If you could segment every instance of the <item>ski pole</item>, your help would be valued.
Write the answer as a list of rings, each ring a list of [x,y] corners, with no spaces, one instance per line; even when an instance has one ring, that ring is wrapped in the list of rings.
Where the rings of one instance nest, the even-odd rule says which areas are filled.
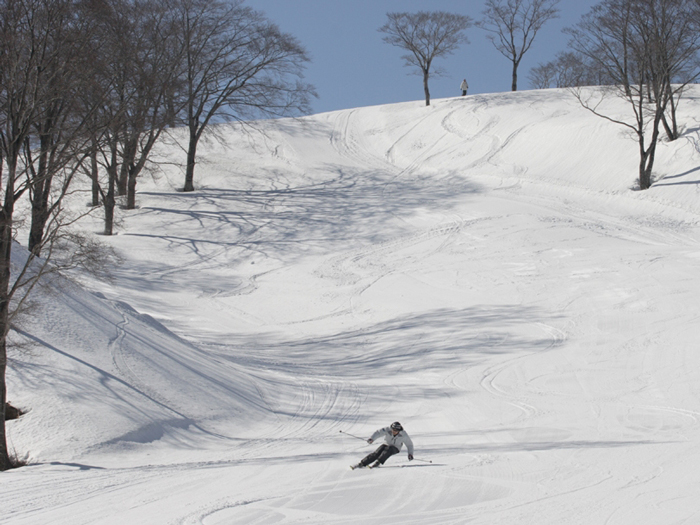
[[[419,461],[423,462],[430,463],[432,464],[432,460],[427,460],[418,458],[414,458],[415,461]]]
[[[359,439],[363,441],[368,441],[364,438],[362,438],[349,433],[345,432],[341,430],[339,430],[339,432],[354,438]]]

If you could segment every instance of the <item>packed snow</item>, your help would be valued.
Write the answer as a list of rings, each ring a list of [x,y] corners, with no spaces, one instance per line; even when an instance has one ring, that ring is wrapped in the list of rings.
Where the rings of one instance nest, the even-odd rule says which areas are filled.
[[[200,150],[195,193],[182,193],[183,133],[166,136],[155,155],[161,169],[139,180],[138,210],[123,211],[116,236],[102,237],[99,212],[80,226],[114,248],[123,259],[109,284],[77,273],[38,292],[43,306],[12,337],[25,345],[12,352],[8,377],[10,402],[28,413],[7,425],[10,445],[29,466],[0,474],[2,524],[381,524],[685,524],[700,523],[700,301],[700,88],[688,91],[679,108],[682,138],[660,143],[653,187],[637,191],[638,146],[625,128],[591,114],[566,90],[529,91],[411,102],[241,125],[222,125]],[[377,447],[358,439],[399,420],[416,444],[415,459],[409,462],[405,448],[378,470],[348,468]],[[611,98],[602,109],[628,119],[625,103]]]

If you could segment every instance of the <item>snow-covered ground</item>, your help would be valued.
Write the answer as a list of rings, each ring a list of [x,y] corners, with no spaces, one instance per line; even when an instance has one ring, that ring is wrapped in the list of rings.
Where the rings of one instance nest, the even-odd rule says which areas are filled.
[[[162,174],[139,182],[139,209],[125,214],[117,236],[104,238],[124,259],[111,285],[88,280],[58,283],[41,310],[22,330],[31,347],[12,353],[8,378],[10,402],[30,412],[7,425],[11,444],[30,466],[0,474],[0,522],[14,524],[381,524],[687,524],[700,523],[700,191],[700,89],[689,94],[680,105],[683,138],[661,145],[655,169],[660,180],[648,191],[635,191],[637,144],[622,128],[589,113],[565,90],[484,95],[356,109],[260,124],[256,131],[221,125],[221,140],[203,145],[194,193],[182,193],[182,150],[173,144],[161,144]],[[375,448],[345,433],[363,437],[397,419],[416,443],[415,461],[408,462],[405,449],[377,471],[347,468]],[[612,100],[606,110],[623,115],[628,108]],[[85,229],[100,231],[99,216]]]

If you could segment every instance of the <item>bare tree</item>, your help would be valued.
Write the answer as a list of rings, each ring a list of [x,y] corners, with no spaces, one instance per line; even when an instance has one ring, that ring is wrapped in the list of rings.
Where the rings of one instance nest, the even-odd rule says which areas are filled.
[[[552,19],[558,17],[559,10],[557,6],[560,0],[486,0],[486,8],[483,12],[483,18],[476,25],[491,34],[487,35],[498,51],[512,62],[512,91],[516,91],[518,82],[518,68],[524,55],[531,47],[538,33],[545,23]]]
[[[182,82],[182,96],[184,100],[183,119],[189,131],[184,191],[194,191],[194,173],[198,143],[212,120],[241,120],[257,116],[282,116],[307,111],[310,97],[314,95],[313,87],[302,82],[304,68],[309,59],[306,51],[294,37],[281,31],[260,13],[243,5],[242,0],[228,2],[217,0],[178,0],[174,7],[179,25],[179,47],[185,52]]]
[[[90,106],[94,105],[98,108],[92,121],[92,132],[89,137],[89,166],[85,166],[92,180],[93,192],[93,205],[101,204],[104,211],[104,235],[112,235],[117,200],[119,177],[121,148],[128,120],[128,104],[133,103],[133,93],[129,88],[134,57],[131,51],[131,39],[134,35],[133,19],[126,3],[119,0],[101,0],[86,4],[86,16],[99,34],[100,42],[91,42],[100,50],[89,57],[95,81],[84,88],[79,95],[81,102]]]
[[[530,80],[530,85],[535,89],[546,89],[554,87],[562,87],[558,85],[557,78],[558,70],[556,61],[551,61],[537,66],[531,69],[528,75],[528,79]]]
[[[12,255],[15,231],[15,209],[17,201],[38,182],[34,179],[40,174],[23,163],[22,156],[38,122],[44,122],[47,117],[46,110],[52,105],[45,102],[61,73],[52,65],[57,58],[57,43],[64,17],[60,16],[65,8],[69,8],[71,1],[19,0],[0,2],[0,154],[4,184],[0,188],[0,283],[0,470],[5,470],[13,466],[7,447],[5,428],[7,349],[7,338],[12,322],[12,301],[18,293],[28,293],[48,259],[41,261],[31,251],[23,268],[12,268]],[[44,234],[46,240],[52,236]]]
[[[59,269],[56,262],[67,267],[78,265],[94,267],[109,251],[78,235],[69,233],[70,224],[77,219],[64,209],[63,202],[71,179],[84,154],[84,134],[80,131],[89,109],[79,108],[74,99],[90,77],[85,71],[90,66],[86,50],[90,48],[82,39],[90,40],[90,25],[82,19],[79,0],[0,0],[0,167],[3,175],[0,187],[0,367],[0,471],[14,466],[7,447],[5,422],[8,334],[17,316],[26,309],[27,299],[41,278],[48,273]],[[31,199],[32,220],[29,244],[33,249],[18,254],[17,229],[15,211],[17,203],[27,194]],[[56,188],[51,187],[57,177],[60,181]]]
[[[662,117],[662,123],[669,140],[676,140],[680,135],[676,110],[681,97],[687,85],[696,81],[700,73],[700,65],[698,61],[698,51],[700,51],[700,3],[696,0],[667,0],[643,3],[640,9],[642,13],[639,23],[644,26],[643,32],[654,34],[653,60],[655,63],[652,69],[662,75],[662,81],[666,82],[665,91],[656,92],[654,96],[668,96],[667,110]],[[653,81],[650,86],[656,88],[659,82]]]
[[[12,297],[11,256],[13,243],[15,203],[27,189],[21,181],[23,174],[20,159],[23,144],[31,132],[31,127],[36,115],[36,96],[46,65],[39,53],[30,51],[34,49],[41,50],[46,36],[45,15],[43,22],[32,16],[34,9],[40,10],[39,3],[3,1],[0,6],[0,93],[0,147],[3,168],[2,205],[0,209],[0,416],[0,471],[12,467],[8,450],[5,429],[7,346],[7,338],[10,328],[10,301]]]
[[[46,4],[46,15],[51,26],[44,43],[45,62],[48,69],[42,75],[47,80],[38,86],[36,116],[29,134],[25,139],[22,152],[22,164],[29,173],[26,179],[31,207],[31,222],[27,248],[39,257],[47,222],[69,188],[72,180],[86,153],[86,138],[93,108],[79,103],[78,94],[90,80],[91,70],[90,65],[85,63],[86,52],[91,43],[90,33],[92,29],[90,22],[83,16],[76,16],[80,9],[71,1],[62,0]]]
[[[118,188],[120,195],[126,194],[126,209],[134,209],[136,204],[136,190],[137,178],[145,167],[152,149],[164,129],[175,122],[176,104],[174,99],[182,63],[182,49],[178,47],[175,35],[176,26],[168,1],[148,0],[134,3],[128,10],[131,30],[126,41],[120,39],[125,49],[118,49],[130,57],[125,89],[128,93],[121,139],[121,168]]]
[[[672,82],[675,75],[683,71],[689,60],[694,64],[697,38],[690,38],[684,21],[691,18],[694,2],[687,0],[604,0],[593,8],[575,27],[567,30],[571,37],[570,46],[592,63],[610,79],[610,86],[596,91],[574,91],[583,106],[597,115],[628,128],[636,136],[639,147],[639,189],[648,189],[653,182],[652,175],[660,129],[667,110],[678,93]],[[603,113],[599,108],[604,98],[611,94],[624,99],[630,107],[633,119],[629,120]]]
[[[532,85],[535,89],[558,88],[609,85],[611,81],[604,72],[597,69],[597,65],[592,63],[581,55],[573,52],[563,52],[558,54],[554,60],[532,68],[528,76]]]
[[[93,205],[102,204],[104,209],[104,235],[112,235],[114,228],[115,214],[118,196],[126,196],[126,209],[133,209],[136,205],[136,187],[138,177],[147,164],[151,151],[164,129],[175,122],[176,105],[175,98],[182,66],[182,50],[175,39],[176,23],[168,0],[106,0],[89,4],[87,16],[92,24],[100,28],[100,53],[92,59],[96,82],[80,96],[84,105],[98,104],[99,108],[94,119],[94,132],[89,135],[90,147],[84,169],[93,181]]]
[[[430,12],[421,11],[417,13],[387,13],[388,20],[378,31],[387,35],[382,39],[387,43],[404,49],[410,53],[403,56],[406,66],[419,68],[423,81],[426,106],[430,106],[429,80],[433,63],[435,59],[451,55],[463,44],[469,43],[465,32],[472,24],[472,19],[467,16],[440,11]],[[436,76],[442,73],[441,69],[435,68],[432,74]]]

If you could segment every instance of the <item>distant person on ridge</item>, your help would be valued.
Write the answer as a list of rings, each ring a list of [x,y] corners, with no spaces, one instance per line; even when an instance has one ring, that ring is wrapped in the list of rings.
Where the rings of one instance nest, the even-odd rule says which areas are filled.
[[[404,444],[407,446],[409,461],[413,460],[413,453],[414,449],[412,440],[408,435],[399,422],[394,422],[390,426],[382,428],[374,432],[367,442],[371,444],[380,437],[384,437],[385,443],[381,445],[374,451],[361,460],[358,464],[351,467],[352,469],[366,467],[374,462],[369,468],[375,468],[383,465],[388,458],[393,455],[398,453]]]
[[[467,94],[468,87],[469,87],[467,82],[465,78],[461,83],[460,88],[462,91],[462,96],[466,96]]]

